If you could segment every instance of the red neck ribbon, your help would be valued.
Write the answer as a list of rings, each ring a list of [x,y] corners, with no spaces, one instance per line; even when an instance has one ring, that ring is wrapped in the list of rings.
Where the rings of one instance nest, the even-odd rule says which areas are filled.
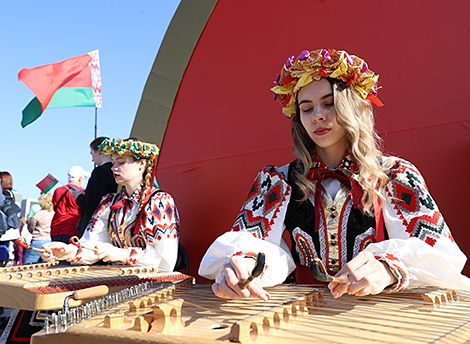
[[[120,209],[126,204],[127,204],[129,209],[131,209],[133,205],[132,201],[128,198],[121,198],[121,199],[112,205],[110,206],[111,210],[116,210]]]
[[[319,209],[322,207],[321,202],[321,194],[326,192],[322,184],[322,180],[330,178],[336,178],[343,184],[351,189],[352,196],[353,202],[353,207],[357,209],[363,207],[361,200],[363,193],[363,189],[357,181],[350,177],[340,170],[336,169],[334,170],[330,170],[322,168],[311,168],[309,172],[307,177],[309,180],[316,181],[315,200],[315,232],[319,230],[320,217],[322,213]]]

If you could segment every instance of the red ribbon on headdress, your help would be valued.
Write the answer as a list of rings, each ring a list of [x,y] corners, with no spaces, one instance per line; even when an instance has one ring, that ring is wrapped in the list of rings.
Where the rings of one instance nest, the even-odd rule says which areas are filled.
[[[340,170],[336,169],[334,170],[330,170],[322,168],[311,168],[309,172],[307,177],[309,180],[316,181],[315,200],[315,232],[318,231],[319,227],[321,212],[320,210],[321,206],[321,194],[326,192],[322,184],[322,180],[330,178],[335,178],[339,180],[342,184],[350,188],[351,190],[353,202],[353,207],[357,209],[363,207],[361,200],[363,194],[363,190],[359,183],[355,180]]]

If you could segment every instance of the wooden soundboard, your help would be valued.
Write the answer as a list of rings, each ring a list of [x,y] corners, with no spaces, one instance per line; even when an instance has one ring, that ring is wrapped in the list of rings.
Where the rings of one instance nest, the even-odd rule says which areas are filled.
[[[32,336],[32,344],[83,344],[166,343],[221,343],[225,342],[252,343],[343,343],[375,344],[380,343],[418,344],[423,343],[470,343],[470,292],[431,288],[398,293],[361,297],[347,295],[337,299],[332,298],[327,289],[305,285],[282,285],[268,289],[272,296],[270,301],[250,300],[223,300],[214,296],[209,285],[192,285],[181,283],[172,287],[171,292],[159,290],[120,305],[67,328],[48,328]]]
[[[79,266],[67,266],[45,263],[4,268],[0,269],[0,306],[4,307],[28,310],[56,310],[62,308],[65,297],[77,290],[106,284],[112,292],[134,285],[145,282],[159,283],[187,278],[187,276],[177,272],[160,272],[156,267],[128,267],[123,265]],[[69,306],[74,307],[85,303],[90,300],[69,300]]]

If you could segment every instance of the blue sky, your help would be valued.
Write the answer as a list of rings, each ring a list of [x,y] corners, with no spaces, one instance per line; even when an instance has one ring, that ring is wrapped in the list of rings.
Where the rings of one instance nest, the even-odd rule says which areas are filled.
[[[24,198],[37,198],[40,191],[35,185],[49,173],[58,179],[63,184],[67,183],[67,171],[71,167],[78,164],[90,172],[93,168],[88,144],[94,139],[94,108],[66,108],[46,110],[38,120],[23,129],[20,124],[23,108],[34,98],[34,94],[17,78],[20,68],[30,68],[59,61],[99,49],[102,84],[103,106],[98,112],[97,136],[124,137],[129,135],[146,81],[168,26],[179,4],[180,0],[144,0],[54,1],[50,0],[32,1],[18,0],[14,1],[0,0],[0,39],[2,50],[0,57],[0,128],[2,147],[0,151],[0,171],[8,171],[13,175],[14,190],[22,194]]]

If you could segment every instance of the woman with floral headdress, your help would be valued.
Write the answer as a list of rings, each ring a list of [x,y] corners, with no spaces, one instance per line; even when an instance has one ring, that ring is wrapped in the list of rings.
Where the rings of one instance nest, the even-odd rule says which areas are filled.
[[[303,51],[298,58],[290,56],[277,78],[273,97],[283,105],[283,113],[292,119],[293,150],[298,159],[282,167],[267,166],[258,175],[243,207],[231,231],[220,236],[209,248],[200,265],[199,274],[215,281],[213,291],[217,296],[227,298],[256,297],[266,300],[271,296],[262,288],[283,283],[296,267],[295,263],[308,267],[315,258],[321,259],[329,275],[344,275],[347,279],[346,283],[331,282],[328,286],[335,298],[347,293],[359,296],[428,285],[461,289],[470,289],[470,280],[461,274],[466,258],[455,242],[418,169],[409,162],[399,158],[384,156],[380,150],[380,140],[374,129],[374,117],[371,103],[382,106],[377,94],[377,76],[371,71],[365,61],[344,51],[322,49],[314,51]],[[244,288],[237,283],[252,273],[257,252],[264,252],[266,261],[264,271]],[[284,230],[288,232],[292,243],[290,250],[283,237]],[[305,280],[305,270],[299,267],[296,278]]]
[[[112,157],[113,164],[112,169],[116,182],[124,187],[116,194],[109,194],[104,196],[90,221],[78,246],[56,242],[49,243],[42,247],[47,251],[41,255],[49,261],[60,260],[66,260],[74,264],[92,264],[101,260],[108,262],[124,263],[128,265],[149,266],[157,266],[160,270],[172,271],[177,259],[179,232],[179,216],[173,198],[167,193],[160,190],[155,180],[155,160],[159,150],[157,146],[134,138],[125,139],[105,139],[99,147],[100,151],[106,155]]]

